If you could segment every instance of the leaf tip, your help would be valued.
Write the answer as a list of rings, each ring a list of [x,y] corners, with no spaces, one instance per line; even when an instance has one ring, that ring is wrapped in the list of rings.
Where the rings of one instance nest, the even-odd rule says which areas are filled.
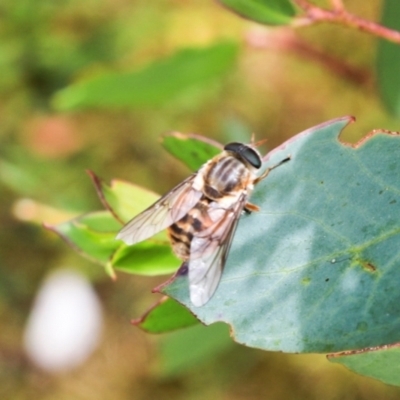
[[[101,178],[97,176],[94,172],[95,171],[89,170],[91,169],[86,169],[85,173],[86,172],[87,173],[94,184],[97,190],[100,187],[102,182]]]
[[[107,199],[105,194],[104,193],[104,188],[108,189],[107,188],[107,187],[103,180],[98,176],[91,170],[87,168],[86,172],[89,176],[95,188],[97,194],[102,204],[105,208],[106,210],[110,211],[116,220],[122,223],[124,223],[124,222],[115,211]],[[112,180],[110,188],[111,187],[112,187]]]
[[[188,272],[188,267],[187,262],[183,262],[179,268],[168,280],[164,282],[152,289],[152,293],[160,293],[164,294],[164,289],[175,281],[178,276],[186,276]]]
[[[132,319],[130,322],[133,325],[145,330],[143,326],[142,326],[146,319],[155,309],[169,300],[169,297],[164,295],[164,296],[155,303],[144,312],[140,317]]]
[[[116,272],[115,271],[111,262],[108,262],[105,266],[105,270],[106,274],[110,277],[113,282],[116,282],[117,278]]]
[[[172,131],[170,132],[164,133],[160,138],[162,143],[167,137],[174,137],[180,140],[188,140],[188,138],[189,138],[187,134],[182,133],[178,131]]]

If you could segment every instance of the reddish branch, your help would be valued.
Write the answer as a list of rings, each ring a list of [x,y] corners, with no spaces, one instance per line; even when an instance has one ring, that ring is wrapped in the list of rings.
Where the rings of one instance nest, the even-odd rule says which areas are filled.
[[[385,27],[379,24],[361,18],[348,12],[344,7],[342,0],[330,0],[333,8],[329,10],[318,7],[306,0],[293,0],[295,4],[303,10],[305,14],[304,16],[297,19],[294,24],[297,26],[308,25],[319,22],[329,22],[343,25],[361,30],[390,41],[396,43],[400,44],[400,32]]]
[[[290,52],[314,61],[331,71],[336,75],[339,75],[357,84],[364,84],[371,80],[368,72],[348,64],[341,60],[322,52],[299,39],[292,31],[285,28],[284,29],[268,31],[249,31],[246,36],[246,41],[251,47],[261,49],[270,49]]]

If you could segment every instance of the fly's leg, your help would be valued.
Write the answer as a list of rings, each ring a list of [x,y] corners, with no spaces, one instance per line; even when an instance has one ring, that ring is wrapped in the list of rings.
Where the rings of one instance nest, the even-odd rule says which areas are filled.
[[[281,161],[275,165],[269,168],[260,176],[256,178],[253,182],[254,186],[255,185],[268,176],[269,172],[274,169],[290,160],[291,156],[289,154],[289,156]],[[260,210],[258,206],[251,203],[246,203],[245,207],[244,205],[244,210],[247,214],[251,214],[252,212],[256,212]]]
[[[258,183],[262,180],[265,179],[272,170],[280,166],[285,163],[291,159],[291,158],[290,154],[288,157],[282,160],[278,163],[273,166],[266,169],[263,174],[256,178],[253,182],[254,185]]]
[[[291,158],[290,154],[289,156],[273,166],[266,169],[263,174],[256,178],[253,182],[254,186],[262,180],[265,179],[272,170],[280,166],[285,163],[291,159]],[[247,208],[247,203],[246,206]]]
[[[258,206],[251,203],[246,203],[245,207],[244,205],[244,210],[246,214],[251,214],[252,212],[256,212],[260,210],[260,208]]]

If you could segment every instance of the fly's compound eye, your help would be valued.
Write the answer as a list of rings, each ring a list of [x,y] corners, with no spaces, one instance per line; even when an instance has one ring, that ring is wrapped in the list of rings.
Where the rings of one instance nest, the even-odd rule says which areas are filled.
[[[260,156],[257,151],[250,147],[242,143],[233,142],[228,144],[224,147],[224,150],[233,152],[237,154],[243,159],[253,166],[253,167],[258,169],[261,167],[262,163]]]

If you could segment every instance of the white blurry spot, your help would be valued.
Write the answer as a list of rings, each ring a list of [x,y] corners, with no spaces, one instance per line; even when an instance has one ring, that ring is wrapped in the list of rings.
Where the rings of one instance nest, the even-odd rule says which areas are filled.
[[[50,372],[55,372],[69,370],[79,365],[85,361],[95,348],[99,340],[102,322],[102,313],[98,298],[87,280],[75,271],[63,269],[56,272],[46,279],[38,293],[25,330],[24,343],[26,351],[33,362],[38,366]]]

